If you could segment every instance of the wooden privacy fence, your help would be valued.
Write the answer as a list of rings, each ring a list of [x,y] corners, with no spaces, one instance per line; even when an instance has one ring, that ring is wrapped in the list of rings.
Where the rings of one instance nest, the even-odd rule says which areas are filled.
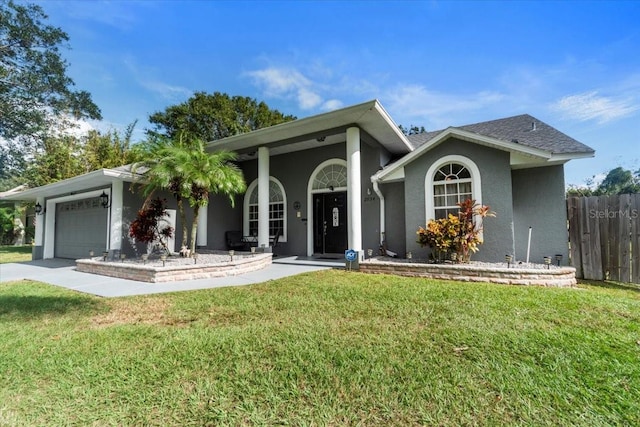
[[[576,268],[576,277],[594,280],[609,280],[630,283],[640,283],[640,193],[610,196],[574,197],[567,199],[571,265]]]

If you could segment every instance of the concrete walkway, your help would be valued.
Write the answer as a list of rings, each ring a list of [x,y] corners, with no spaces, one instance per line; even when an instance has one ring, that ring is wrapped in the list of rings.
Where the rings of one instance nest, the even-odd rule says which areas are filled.
[[[0,264],[0,282],[12,281],[26,279],[38,281],[82,292],[104,297],[116,297],[171,292],[245,285],[264,282],[307,272],[344,267],[344,262],[339,260],[333,261],[294,256],[274,258],[272,265],[264,269],[242,275],[217,278],[200,279],[187,281],[156,283],[139,282],[80,272],[76,271],[74,260],[58,259],[39,260],[22,263]]]

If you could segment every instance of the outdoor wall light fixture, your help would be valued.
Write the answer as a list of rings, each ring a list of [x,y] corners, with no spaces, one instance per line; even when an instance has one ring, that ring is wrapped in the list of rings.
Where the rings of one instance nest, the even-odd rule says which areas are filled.
[[[100,196],[99,195],[100,201],[100,203],[103,208],[108,208],[110,207],[109,202],[109,196],[104,190]]]
[[[557,265],[558,266],[560,266],[561,262],[563,258],[563,255],[561,254],[556,254],[555,257]]]
[[[45,213],[46,212],[46,208],[44,211],[42,206],[40,203],[36,203],[35,207],[34,208],[35,212],[37,215],[41,215]]]
[[[510,265],[513,260],[513,256],[508,254],[506,256],[505,254],[505,259],[507,263],[508,268],[510,268]]]

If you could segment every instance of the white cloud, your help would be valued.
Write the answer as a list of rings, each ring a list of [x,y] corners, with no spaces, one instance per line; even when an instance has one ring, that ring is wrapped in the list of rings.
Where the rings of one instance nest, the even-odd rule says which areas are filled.
[[[150,91],[155,93],[166,99],[172,100],[185,98],[186,97],[190,97],[193,93],[193,91],[187,88],[179,86],[172,85],[162,82],[158,81],[148,80],[139,79],[139,84],[143,87]]]
[[[344,105],[342,101],[336,99],[332,99],[324,102],[322,106],[322,110],[327,111],[336,110],[342,108],[343,106]]]
[[[315,83],[295,69],[270,67],[262,70],[251,71],[245,74],[251,77],[256,85],[263,89],[265,96],[281,98],[292,98],[296,100],[300,108],[304,110],[309,110],[317,107],[322,104],[323,99],[318,90]]]
[[[180,86],[169,84],[151,76],[158,73],[153,69],[144,69],[138,66],[136,62],[132,57],[127,55],[123,60],[126,67],[130,72],[136,82],[142,87],[158,95],[164,99],[171,100],[180,100],[193,94],[193,90]]]
[[[399,116],[409,119],[417,118],[423,120],[427,120],[434,126],[449,126],[456,120],[452,119],[460,113],[472,111],[479,111],[502,101],[506,97],[498,92],[484,91],[473,94],[459,95],[429,90],[426,86],[415,84],[397,86],[386,94],[384,101],[389,103],[389,109]]]
[[[611,97],[600,96],[597,91],[591,91],[573,95],[565,96],[551,105],[551,109],[565,115],[566,117],[580,121],[584,121],[595,120],[600,123],[605,123],[625,117],[640,109],[640,105],[634,103],[633,98]]]

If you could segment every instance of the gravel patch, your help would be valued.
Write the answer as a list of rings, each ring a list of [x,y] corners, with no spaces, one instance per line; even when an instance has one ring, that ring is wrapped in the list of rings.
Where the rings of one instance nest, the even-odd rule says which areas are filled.
[[[439,265],[451,265],[477,267],[488,268],[498,268],[525,269],[559,269],[569,267],[564,265],[559,266],[555,265],[552,259],[552,264],[548,266],[546,264],[534,263],[516,262],[509,265],[505,262],[500,262],[494,263],[490,262],[472,261],[465,263],[454,263],[450,261],[446,261],[442,263],[435,263],[425,259],[414,258],[410,260],[402,258],[383,257],[379,256],[371,258],[373,261],[397,263],[427,264],[436,266]]]
[[[167,257],[164,266],[194,265],[192,264],[205,265],[213,265],[231,262],[231,258],[228,252],[218,251],[207,251],[197,252],[197,259],[190,257],[182,257],[177,253]],[[126,258],[122,260],[103,261],[106,263],[115,264],[120,264],[156,266],[163,266],[163,261],[160,259],[159,255],[154,254],[149,256],[148,260],[143,261],[141,257],[133,258]],[[259,255],[244,252],[240,253],[236,252],[233,257],[233,261],[250,258]],[[91,260],[103,262],[101,257],[93,257]]]

